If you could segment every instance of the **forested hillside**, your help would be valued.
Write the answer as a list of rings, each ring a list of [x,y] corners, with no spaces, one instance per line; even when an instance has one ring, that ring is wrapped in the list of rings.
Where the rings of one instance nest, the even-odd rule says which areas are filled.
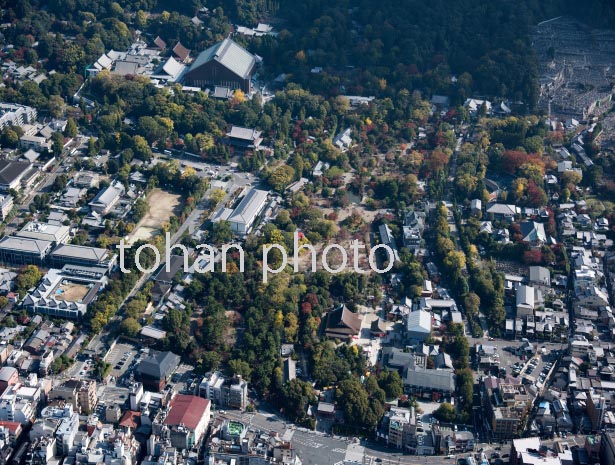
[[[518,1],[496,0],[488,2],[481,0],[435,0],[428,2],[416,0],[342,0],[333,2],[326,0],[309,0],[301,2],[282,0],[279,13],[287,22],[288,35],[281,35],[280,46],[286,55],[276,60],[282,70],[291,68],[295,79],[320,91],[334,89],[340,75],[339,84],[345,84],[347,92],[382,94],[402,88],[425,88],[433,92],[450,93],[460,101],[472,94],[481,93],[508,97],[534,104],[537,97],[536,75],[537,70],[530,39],[532,28],[540,21],[565,13],[581,14],[585,19],[600,25],[608,24],[608,18],[613,18],[615,8],[612,2],[597,0],[584,5],[567,0],[522,0]],[[314,67],[324,67],[324,72],[318,75],[308,72]],[[459,79],[456,85],[452,85],[450,75],[456,75]]]
[[[615,24],[615,3],[609,0],[593,0],[581,3],[573,0],[454,0],[435,0],[427,2],[416,0],[304,0],[228,0],[172,2],[168,0],[51,0],[47,2],[32,0],[11,1],[5,0],[0,3],[5,12],[4,21],[13,23],[14,27],[5,31],[6,39],[18,45],[28,45],[37,40],[39,44],[35,51],[29,49],[26,64],[46,58],[45,67],[63,72],[80,72],[105,51],[125,49],[133,38],[131,30],[138,29],[150,40],[159,35],[171,45],[179,40],[190,49],[199,51],[229,34],[228,17],[234,24],[253,25],[260,21],[272,21],[280,32],[276,39],[266,37],[253,39],[245,46],[264,57],[267,66],[264,71],[269,76],[286,73],[290,79],[316,92],[331,95],[343,93],[383,96],[391,96],[403,89],[449,94],[457,104],[471,95],[501,96],[524,101],[532,108],[537,98],[537,65],[531,45],[531,31],[538,22],[562,14],[572,14],[597,27],[607,27]],[[202,27],[191,23],[190,19],[205,4],[212,13]],[[319,73],[309,72],[316,67],[324,69]],[[65,41],[73,35],[77,41]]]

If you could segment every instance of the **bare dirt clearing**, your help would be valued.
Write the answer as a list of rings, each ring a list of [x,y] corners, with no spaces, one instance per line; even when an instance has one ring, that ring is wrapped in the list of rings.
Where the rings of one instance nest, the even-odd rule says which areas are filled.
[[[160,189],[155,189],[148,196],[147,201],[149,208],[147,213],[137,225],[129,238],[128,243],[132,244],[140,240],[147,240],[152,238],[161,228],[163,224],[169,221],[172,215],[178,214],[181,206],[180,195],[167,192]]]

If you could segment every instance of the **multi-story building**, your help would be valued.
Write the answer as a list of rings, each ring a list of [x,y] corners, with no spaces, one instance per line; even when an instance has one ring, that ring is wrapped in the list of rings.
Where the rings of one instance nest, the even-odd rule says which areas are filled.
[[[6,445],[14,446],[18,442],[23,431],[22,425],[17,422],[4,421],[0,421],[0,442],[2,442]]]
[[[87,414],[93,412],[95,408],[98,401],[97,392],[97,386],[96,381],[92,380],[81,380],[78,390],[78,401],[81,412]]]
[[[12,422],[17,422],[23,425],[27,425],[33,421],[36,415],[36,410],[40,396],[40,390],[37,388],[27,388],[23,389],[19,384],[14,386],[9,386],[0,398],[0,420]]]
[[[0,195],[0,220],[5,221],[7,217],[13,209],[14,205],[14,200],[12,196],[7,194],[8,195]]]
[[[32,164],[28,161],[24,161],[0,160],[0,191],[8,192],[10,189],[21,190],[23,180],[23,184],[28,184],[27,180],[32,179],[30,175],[32,172]]]
[[[56,454],[67,456],[69,455],[74,444],[75,438],[79,428],[79,417],[78,413],[75,412],[61,419],[55,432],[56,444]]]
[[[591,392],[587,397],[587,413],[591,422],[592,426],[592,431],[596,432],[601,430],[607,409],[607,404],[606,400],[604,396],[597,393]]]
[[[18,380],[18,373],[17,369],[13,367],[5,366],[0,369],[0,394],[2,394],[9,386],[17,384]]]
[[[600,444],[600,465],[615,465],[615,433],[611,431],[603,431],[602,434]]]
[[[27,451],[25,461],[27,465],[47,465],[54,458],[56,451],[56,437],[41,437],[43,438],[38,438],[30,443]]]
[[[52,242],[47,241],[9,236],[5,236],[0,241],[0,262],[16,265],[42,265],[46,257],[52,249]]]
[[[510,384],[494,377],[485,377],[483,380],[482,390],[481,394],[484,407],[491,426],[493,435],[498,438],[503,439],[507,439],[517,436],[519,427],[522,425],[528,411],[532,404],[532,398],[526,390],[524,385],[519,384]]]
[[[84,414],[88,414],[94,411],[98,400],[97,395],[96,382],[93,380],[70,379],[63,384],[53,388],[48,395],[49,400],[63,400],[72,404],[74,410]]]
[[[58,317],[78,319],[86,313],[88,305],[95,300],[108,281],[106,275],[108,268],[81,267],[76,265],[66,265],[60,270],[51,268],[35,289],[26,296],[23,301],[24,308],[30,311]]]
[[[210,400],[221,408],[227,408],[243,410],[247,407],[248,399],[248,383],[239,375],[229,378],[224,377],[220,372],[212,372],[205,377],[200,384],[199,389],[199,395]]]
[[[60,244],[48,255],[48,263],[54,267],[61,268],[66,265],[76,265],[86,267],[102,267],[110,269],[115,265],[117,259],[117,255],[112,253],[106,249],[70,244]]]
[[[386,412],[382,420],[378,434],[380,438],[384,439],[388,447],[411,451],[416,445],[416,418],[414,408],[406,409],[391,407],[390,411]]]
[[[37,111],[35,108],[23,105],[7,103],[0,103],[0,130],[4,129],[7,125],[21,127],[21,126],[35,122],[37,117]]]
[[[27,150],[31,149],[37,151],[50,150],[52,146],[51,140],[43,136],[39,136],[33,135],[25,134],[19,138],[19,144],[22,149]]]
[[[172,446],[181,449],[189,449],[200,443],[204,436],[210,421],[211,411],[211,404],[209,400],[196,396],[179,394],[171,402],[169,411],[162,423],[169,429],[169,433]]]
[[[229,217],[228,221],[230,222],[231,228],[234,233],[242,235],[248,234],[252,229],[256,220],[267,204],[268,196],[268,192],[266,191],[254,189],[250,189],[238,205],[233,211]]]
[[[144,389],[150,390],[154,392],[160,392],[173,372],[174,372],[181,360],[179,356],[169,351],[165,352],[152,352],[145,358],[141,360],[136,370],[137,378],[143,383]]]
[[[53,242],[55,244],[62,244],[68,241],[70,233],[70,229],[68,226],[51,224],[40,222],[29,221],[16,235],[20,237]]]

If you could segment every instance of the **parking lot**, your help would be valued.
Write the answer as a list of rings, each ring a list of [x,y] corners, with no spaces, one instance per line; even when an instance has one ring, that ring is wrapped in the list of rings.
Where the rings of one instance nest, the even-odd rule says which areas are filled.
[[[107,354],[105,361],[112,366],[110,374],[116,378],[122,377],[132,364],[139,352],[138,348],[135,348],[132,344],[122,343],[117,343]]]
[[[524,361],[524,357],[518,354],[517,349],[522,343],[521,341],[487,337],[479,338],[468,337],[468,342],[472,345],[482,344],[496,347],[499,358],[499,368],[506,368],[506,374],[515,376],[523,373],[514,373],[519,366],[523,368],[530,362],[531,354]],[[533,345],[540,356],[540,362],[534,370],[532,375],[538,378],[543,366],[550,360],[552,351],[561,350],[563,347],[561,343],[540,342],[533,341]],[[475,369],[475,375],[477,380],[482,376],[488,374],[489,369]],[[543,350],[546,354],[542,354]]]
[[[539,350],[537,354],[529,360],[520,372],[520,375],[528,376],[534,379],[537,387],[542,389],[548,376],[552,370],[556,357],[552,352],[546,350],[544,351]]]
[[[194,367],[187,364],[181,363],[173,374],[168,384],[171,384],[177,392],[184,394],[194,394],[198,390],[198,386],[203,377],[195,377],[193,373]]]
[[[61,374],[61,378],[81,378],[83,379],[91,377],[94,371],[93,368],[93,359],[90,357],[86,359],[84,356],[79,356],[81,357],[76,358],[74,364]]]

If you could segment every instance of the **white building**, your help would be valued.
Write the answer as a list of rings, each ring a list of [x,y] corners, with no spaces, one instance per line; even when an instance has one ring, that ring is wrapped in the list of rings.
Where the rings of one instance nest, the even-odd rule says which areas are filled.
[[[517,290],[516,297],[516,301],[517,317],[521,317],[529,315],[533,315],[535,304],[535,291],[533,287],[529,286],[521,285]]]
[[[211,401],[196,396],[179,394],[170,403],[170,410],[164,421],[164,425],[170,428],[171,432],[170,437],[172,446],[182,449],[188,449],[200,443],[207,430],[209,424],[211,413]]]
[[[107,282],[105,275],[108,269],[104,268],[82,267],[75,265],[67,265],[60,270],[51,268],[35,289],[24,298],[23,303],[24,308],[30,311],[57,317],[78,319],[86,313],[88,305],[96,298],[98,294],[105,286]]]
[[[14,206],[14,198],[10,195],[0,195],[0,219],[4,221],[12,210]]]
[[[244,235],[250,232],[258,216],[263,210],[267,202],[268,192],[251,188],[249,191],[234,210],[230,216],[229,219],[232,231],[235,233]]]
[[[36,410],[40,396],[40,388],[35,388],[27,387],[17,384],[7,388],[0,398],[0,420],[7,421],[17,422],[25,425],[33,421],[36,416]]]
[[[36,420],[29,434],[30,440],[34,440],[43,437],[55,436],[56,440],[56,454],[67,456],[73,447],[79,426],[79,415],[74,411],[71,403],[67,403],[63,406],[59,407],[54,406],[45,408],[41,411],[40,418]]]
[[[406,319],[406,327],[405,325],[406,337],[411,341],[422,341],[426,339],[430,336],[432,329],[432,317],[431,313],[425,310],[419,310],[409,313]]]
[[[464,107],[472,114],[476,114],[484,103],[486,110],[486,114],[490,114],[492,110],[492,105],[490,101],[477,99],[472,99],[468,98],[464,103]]]
[[[26,134],[20,137],[19,142],[20,147],[24,149],[32,149],[36,151],[50,150],[52,146],[51,142],[46,138],[42,136],[30,135]]]
[[[109,213],[118,202],[125,191],[124,185],[120,181],[115,181],[106,188],[100,191],[96,196],[89,204],[92,210],[102,215]]]
[[[342,151],[345,151],[349,149],[352,143],[352,139],[351,135],[352,131],[351,128],[348,128],[336,136],[333,141],[333,145]]]
[[[241,410],[246,408],[248,401],[248,383],[239,376],[228,378],[218,371],[206,374],[199,386],[199,396],[211,400],[213,404],[217,405],[222,408],[231,408]]]
[[[70,229],[68,226],[60,225],[55,225],[46,223],[30,221],[16,235],[20,237],[52,242],[56,244],[62,244],[68,241],[70,233]]]
[[[37,117],[37,109],[28,106],[6,103],[0,103],[0,130],[4,129],[6,125],[22,127],[21,126],[35,122]]]

